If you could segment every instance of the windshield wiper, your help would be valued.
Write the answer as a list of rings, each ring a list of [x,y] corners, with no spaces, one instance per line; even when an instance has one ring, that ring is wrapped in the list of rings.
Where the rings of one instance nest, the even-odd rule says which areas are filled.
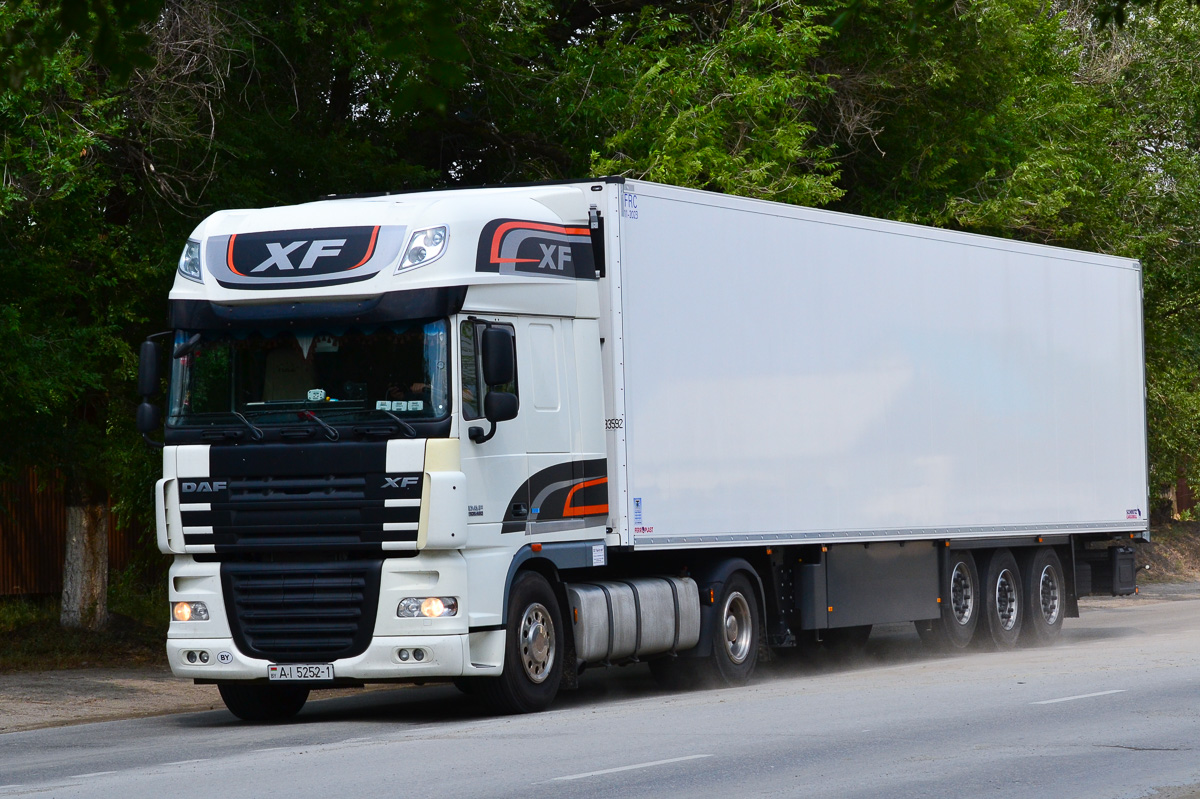
[[[397,416],[390,411],[380,408],[379,411],[385,414],[397,423],[408,438],[416,438],[418,434],[416,428],[406,421]]]
[[[242,413],[235,411],[231,411],[232,415],[247,426],[251,432],[251,440],[256,441],[261,441],[264,436],[263,430],[252,423]]]
[[[337,429],[325,422],[317,415],[310,410],[305,410],[301,412],[302,416],[318,423],[325,431],[326,437],[331,441],[339,441],[340,435]]]

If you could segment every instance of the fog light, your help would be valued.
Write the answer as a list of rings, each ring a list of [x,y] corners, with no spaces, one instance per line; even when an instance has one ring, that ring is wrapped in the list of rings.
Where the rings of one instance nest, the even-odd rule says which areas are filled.
[[[405,649],[401,649],[398,653],[398,657],[401,662],[405,662],[409,660],[410,655],[409,650]]]
[[[209,620],[209,613],[205,602],[177,602],[173,604],[173,616],[175,620],[183,622],[195,620],[198,621],[204,621]]]
[[[208,664],[210,657],[208,651],[200,651],[199,656],[200,662],[203,664]]]
[[[424,660],[425,654],[423,649],[417,649],[413,651],[413,659],[419,662]]]
[[[189,651],[186,653],[186,657],[189,663],[196,663],[197,659],[197,653],[194,651]]]

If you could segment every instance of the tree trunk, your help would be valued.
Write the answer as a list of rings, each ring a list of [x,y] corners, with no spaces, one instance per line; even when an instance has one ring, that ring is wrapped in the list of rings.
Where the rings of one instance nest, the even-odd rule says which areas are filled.
[[[108,552],[108,515],[105,503],[93,502],[89,504],[67,506],[66,553],[63,574],[63,588],[60,623],[64,628],[102,629],[108,622],[107,601]]]

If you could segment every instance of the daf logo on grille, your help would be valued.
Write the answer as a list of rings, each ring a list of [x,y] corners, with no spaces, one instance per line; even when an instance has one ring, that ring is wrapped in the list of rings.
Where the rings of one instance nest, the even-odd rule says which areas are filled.
[[[404,489],[417,484],[419,478],[410,476],[401,478],[394,478],[384,477],[385,483],[381,488],[391,488]]]
[[[181,483],[181,492],[186,493],[213,493],[225,490],[228,484],[224,481],[206,481],[190,482]]]

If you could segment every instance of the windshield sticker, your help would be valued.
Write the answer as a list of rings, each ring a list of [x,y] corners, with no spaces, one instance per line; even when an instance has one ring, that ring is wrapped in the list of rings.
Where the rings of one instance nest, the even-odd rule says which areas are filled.
[[[398,258],[406,230],[405,226],[355,226],[349,227],[253,232],[210,237],[205,247],[205,264],[219,284],[227,287],[247,289],[266,289],[290,286],[321,286],[363,280],[373,276]]]
[[[395,411],[422,411],[424,408],[424,402],[420,400],[414,400],[412,401],[377,401],[375,405],[376,410]]]
[[[555,225],[546,223],[508,219],[490,221],[484,228],[478,242],[476,271],[511,275],[515,274],[572,279],[597,279],[590,232],[587,227]]]

